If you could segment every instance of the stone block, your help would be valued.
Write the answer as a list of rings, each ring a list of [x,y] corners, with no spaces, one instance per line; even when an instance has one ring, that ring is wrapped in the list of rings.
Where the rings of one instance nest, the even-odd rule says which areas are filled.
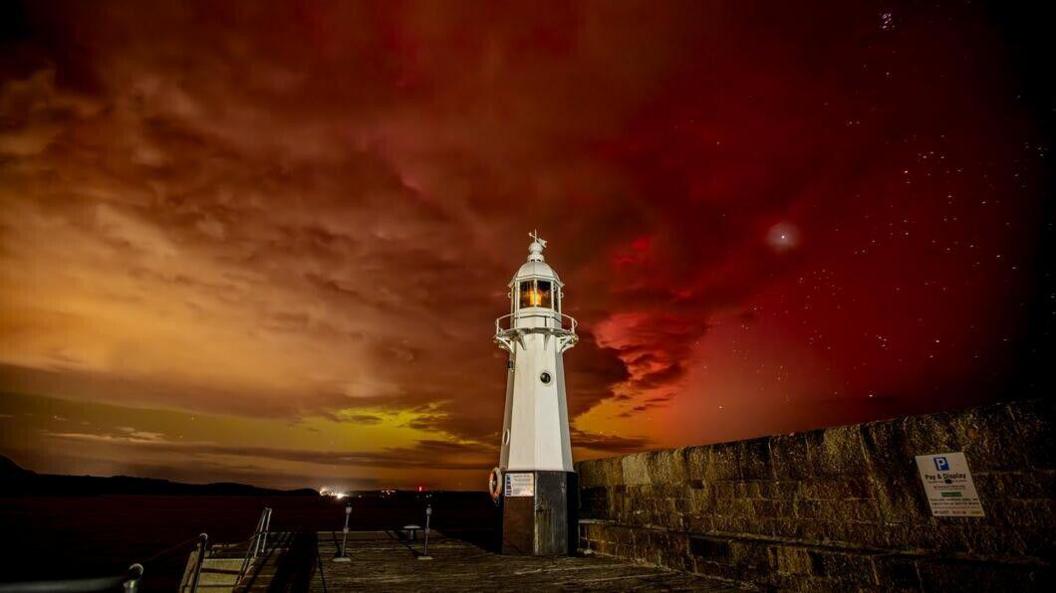
[[[784,539],[804,539],[806,532],[806,525],[810,524],[810,519],[788,518],[781,518],[779,519],[770,519],[764,520],[761,524],[767,535],[773,536]]]
[[[731,552],[729,539],[723,538],[719,538],[699,536],[690,536],[688,541],[689,551],[691,554],[699,559],[711,562],[721,562],[726,563],[730,561]]]
[[[729,534],[747,534],[755,532],[754,526],[750,520],[743,516],[727,515],[715,515],[712,519],[713,532],[719,532]]]
[[[685,455],[683,449],[656,451],[650,453],[646,460],[647,469],[651,480],[654,484],[664,484],[668,485],[683,484],[688,478]]]
[[[921,591],[921,584],[915,559],[896,556],[879,555],[872,557],[873,569],[878,585],[877,590],[892,593],[917,593]]]
[[[911,543],[914,539],[909,535],[920,531],[916,527],[902,524],[895,524],[878,522],[858,522],[853,525],[853,537],[851,541],[856,545],[875,548],[892,549],[901,549],[909,547],[916,547]]]
[[[621,458],[615,457],[577,462],[575,466],[581,488],[608,487],[623,483]]]
[[[818,519],[824,516],[823,506],[825,502],[804,498],[799,498],[793,503],[794,517],[801,519]]]
[[[948,560],[919,561],[918,566],[923,591],[961,591],[1038,593],[1051,591],[1054,576],[1050,566],[1023,566],[990,562],[972,562]]]
[[[963,451],[970,467],[973,472],[993,471],[1022,468],[1028,464],[1024,442],[1032,436],[1029,430],[1017,430],[1016,421],[1006,404],[1002,405],[968,411],[955,417],[954,426]]]
[[[801,520],[801,526],[804,543],[827,546],[832,545],[845,545],[849,542],[848,533],[858,533],[853,527],[841,522],[829,520],[822,517],[809,519],[805,518]]]
[[[711,447],[705,446],[699,446],[697,447],[689,447],[682,449],[682,454],[684,466],[687,473],[687,479],[692,482],[707,483],[706,476],[711,454]]]
[[[710,447],[710,454],[704,467],[703,479],[710,482],[733,480],[738,480],[742,478],[741,448],[738,442],[717,444]]]
[[[714,499],[727,501],[737,497],[737,483],[730,481],[712,481],[710,484],[710,489],[713,495]]]
[[[1048,398],[1016,403],[1008,406],[1009,414],[1012,418],[1016,436],[1016,445],[1023,453],[1023,457],[1029,468],[1048,470],[1056,470],[1056,419],[1056,398]]]
[[[602,487],[590,487],[592,488],[581,489],[579,493],[579,509],[580,517],[587,519],[599,518],[600,519],[607,518],[611,513],[611,507],[610,490]]]
[[[740,477],[745,480],[774,480],[774,472],[769,438],[758,438],[740,442]]]
[[[807,549],[801,546],[783,545],[771,545],[768,550],[768,558],[770,571],[785,575],[814,575],[814,562]]]
[[[740,580],[749,580],[755,575],[763,575],[769,571],[769,562],[768,547],[766,543],[750,540],[732,540],[729,547],[730,551],[729,563],[737,568]]]
[[[844,584],[858,586],[876,585],[875,577],[871,555],[864,554],[856,550],[849,551],[817,551],[811,552],[817,574],[824,576],[839,578]]]
[[[861,475],[868,472],[868,468],[860,425],[838,427],[805,433],[810,468],[814,476],[828,476]]]
[[[866,474],[856,476],[823,476],[819,478],[800,482],[795,492],[796,496],[820,500],[871,499],[876,499],[876,491]]]
[[[794,525],[797,520],[786,515],[778,517],[758,517],[756,521],[759,536],[763,536],[779,538],[783,539],[795,537],[795,532]]]
[[[737,580],[740,576],[737,571],[736,568],[724,563],[712,562],[695,558],[693,562],[693,572],[705,576],[729,580]]]
[[[810,477],[810,470],[806,437],[803,432],[790,434],[774,436],[769,439],[773,471],[776,480],[798,481]]]
[[[968,553],[984,556],[1022,556],[1028,554],[1027,546],[1021,536],[1022,532],[1016,529],[1000,528],[991,524],[965,520],[960,526]]]
[[[844,499],[836,502],[833,518],[850,523],[879,523],[881,519],[880,515],[879,506],[875,501],[867,499]]]
[[[868,423],[862,427],[863,443],[870,462],[870,474],[868,479],[885,520],[892,523],[925,521],[931,514],[919,476],[913,455],[901,422],[897,421]]]
[[[757,518],[771,518],[784,517],[790,514],[791,503],[780,501],[761,499],[756,499],[751,501],[753,514]]]
[[[890,422],[899,428],[904,437],[900,454],[910,458],[919,455],[929,454],[961,450],[962,442],[958,436],[958,431],[954,424],[954,419],[949,413],[940,413],[931,415],[908,417]]]
[[[690,511],[696,513],[703,513],[712,512],[714,509],[715,494],[713,486],[704,486],[700,488],[694,488],[688,491],[686,499]]]
[[[650,484],[651,480],[648,468],[647,458],[652,454],[649,453],[639,453],[628,455],[621,458],[622,473],[623,483],[629,486],[638,485],[645,485]]]
[[[795,593],[860,593],[874,591],[871,587],[863,586],[851,579],[847,579],[836,577],[807,577],[794,582],[781,589],[782,593],[786,592]]]
[[[651,563],[661,566],[678,570],[691,570],[692,566],[691,554],[688,545],[689,538],[685,534],[668,532],[656,533],[646,542],[648,549],[642,549],[639,553],[641,557],[650,559]]]
[[[1006,499],[992,506],[993,517],[999,520],[1003,527],[998,532],[1002,537],[999,542],[1014,548],[1013,537],[1022,547],[1019,553],[1036,558],[1044,558],[1050,560],[1056,555],[1056,538],[1053,534],[1053,527],[1056,523],[1056,499]]]
[[[703,534],[710,533],[714,529],[711,515],[703,514],[687,513],[683,518],[685,526],[685,531],[689,533],[698,533]]]
[[[795,498],[804,498],[814,500],[825,500],[834,501],[850,499],[875,499],[875,491],[866,478],[859,477],[849,478],[835,477],[822,477],[818,479],[800,482],[795,494]]]
[[[784,500],[793,500],[800,487],[800,481],[787,481],[777,481],[769,483],[768,487],[770,491],[770,498]]]
[[[1056,471],[1043,469],[1029,469],[1024,471],[973,472],[973,480],[983,502],[1006,499],[1036,499],[1047,498],[1051,493],[1056,492]]]

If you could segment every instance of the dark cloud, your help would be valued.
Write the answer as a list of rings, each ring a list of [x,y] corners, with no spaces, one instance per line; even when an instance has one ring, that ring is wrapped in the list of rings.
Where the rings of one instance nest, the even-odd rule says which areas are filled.
[[[325,472],[309,473],[275,472],[273,467],[250,463],[236,464],[211,462],[207,459],[196,458],[194,464],[159,464],[128,462],[117,467],[111,462],[72,452],[50,452],[43,454],[37,450],[4,450],[21,467],[48,468],[44,473],[60,473],[82,475],[122,475],[142,477],[158,477],[186,483],[206,483],[229,482],[258,485],[275,488],[298,489],[307,487],[318,488],[321,483],[336,477]],[[392,487],[392,482],[369,477],[357,477],[353,479],[344,478],[345,487],[352,489],[374,489]]]
[[[429,440],[419,441],[414,447],[396,447],[373,452],[352,452],[229,446],[206,443],[188,443],[176,442],[152,436],[148,438],[131,434],[68,432],[49,433],[44,437],[72,442],[84,442],[120,445],[125,448],[136,448],[147,449],[152,452],[162,452],[190,456],[229,456],[268,460],[288,461],[321,465],[398,469],[423,468],[438,470],[485,469],[493,463],[497,448],[474,444],[466,444]]]
[[[574,429],[571,436],[574,447],[594,451],[612,454],[628,453],[645,449],[650,446],[650,440],[643,438],[625,437],[586,432]]]

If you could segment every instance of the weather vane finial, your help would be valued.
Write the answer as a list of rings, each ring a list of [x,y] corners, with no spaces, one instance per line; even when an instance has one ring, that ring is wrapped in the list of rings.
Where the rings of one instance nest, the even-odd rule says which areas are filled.
[[[548,241],[539,237],[537,230],[533,230],[533,232],[529,233],[529,236],[533,238],[533,241],[540,244],[540,246],[545,247]]]

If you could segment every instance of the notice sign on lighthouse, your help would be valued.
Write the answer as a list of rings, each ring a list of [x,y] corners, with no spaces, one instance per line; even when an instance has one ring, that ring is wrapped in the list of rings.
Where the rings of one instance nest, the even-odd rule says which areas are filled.
[[[504,496],[509,497],[519,497],[534,496],[535,490],[534,486],[535,482],[533,473],[507,473],[505,476],[505,483]]]
[[[973,482],[965,455],[960,451],[940,454],[916,456],[916,462],[933,516],[956,517],[985,517],[984,512]]]

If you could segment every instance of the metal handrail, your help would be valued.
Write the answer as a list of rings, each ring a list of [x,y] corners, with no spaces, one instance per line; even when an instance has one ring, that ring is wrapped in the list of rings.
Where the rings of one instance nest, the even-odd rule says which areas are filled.
[[[268,536],[270,532],[270,523],[272,516],[272,510],[270,507],[266,509],[267,511],[267,515],[263,531],[262,538],[261,551],[266,550]]]
[[[137,563],[130,566],[125,574],[108,577],[39,581],[21,582],[0,584],[0,593],[44,593],[48,592],[65,593],[100,593],[108,591],[114,591],[120,588],[126,593],[135,593],[144,572],[143,566]]]
[[[199,585],[201,571],[202,571],[207,553],[208,543],[208,535],[205,533],[200,533],[199,538],[198,555],[191,583],[190,593],[196,593]]]
[[[546,313],[511,313],[498,317],[495,321],[495,332],[497,336],[507,333],[521,330],[544,329],[567,332],[575,334],[578,327],[578,323],[576,319],[566,314],[554,311]],[[516,328],[512,326],[515,319],[527,319],[529,318],[542,318],[548,321],[558,320],[558,327],[550,327],[548,323],[542,328]],[[568,327],[566,330],[566,320]]]
[[[265,506],[258,521],[257,526],[254,532],[246,541],[252,540],[251,544],[247,545],[247,550],[240,569],[237,582],[241,582],[255,559],[265,550],[272,512],[271,508]]]

